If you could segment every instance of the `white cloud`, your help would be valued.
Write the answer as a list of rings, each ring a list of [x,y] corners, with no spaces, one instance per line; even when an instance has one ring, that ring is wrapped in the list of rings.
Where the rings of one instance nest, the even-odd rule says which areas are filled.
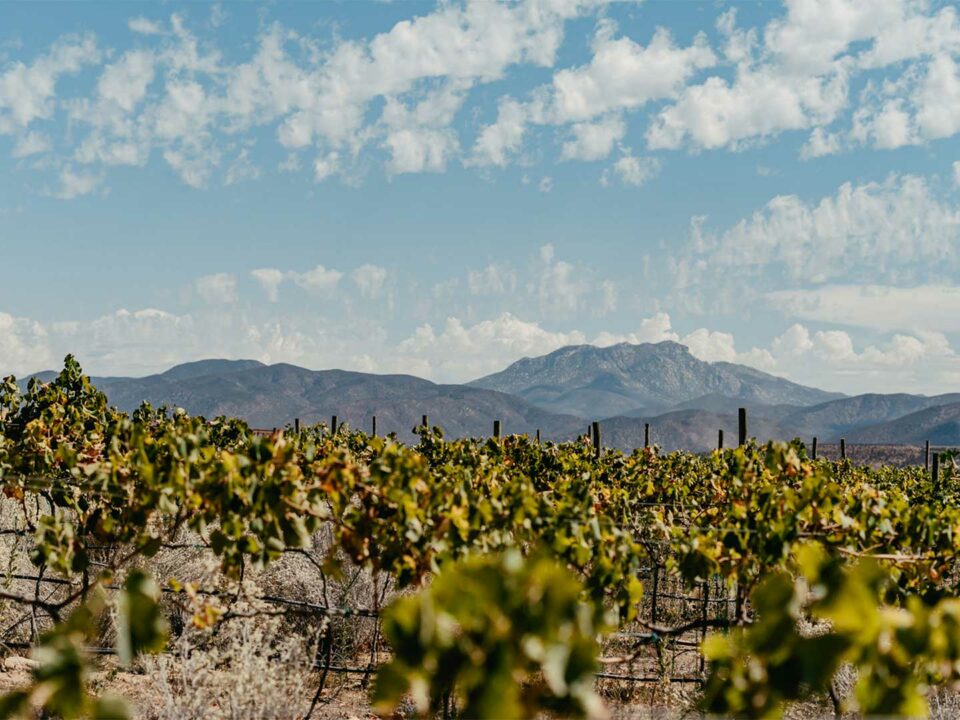
[[[36,131],[30,131],[21,136],[18,141],[11,155],[15,158],[23,158],[38,154],[49,152],[53,146],[49,136],[44,133]]]
[[[564,122],[589,119],[614,110],[637,108],[652,100],[674,96],[696,71],[714,65],[717,59],[708,45],[705,35],[698,34],[690,47],[682,48],[676,45],[668,30],[662,27],[657,29],[646,48],[626,37],[614,38],[608,33],[602,34],[595,43],[593,57],[588,65],[578,68],[559,71],[553,78],[552,86],[554,115],[557,122]]]
[[[468,85],[461,82],[449,82],[436,90],[425,93],[410,107],[393,97],[388,97],[381,117],[381,123],[387,128],[383,146],[390,151],[391,156],[387,166],[388,173],[394,174],[444,171],[449,160],[459,152],[459,142],[455,132],[449,127],[465,99]]]
[[[688,87],[677,102],[662,110],[646,134],[648,145],[654,149],[678,149],[688,140],[696,146],[707,148],[734,146],[744,140],[772,135],[787,130],[801,130],[816,124],[827,124],[836,118],[846,101],[846,76],[839,74],[826,78],[785,76],[770,69],[740,71],[733,83],[719,77],[711,77],[702,84]]]
[[[285,273],[279,269],[273,268],[260,268],[251,271],[250,274],[261,287],[270,302],[277,302],[279,297],[279,287],[285,277]]]
[[[60,186],[53,196],[63,199],[72,199],[92,193],[100,184],[102,180],[102,175],[75,171],[71,166],[67,165],[61,169],[59,177]]]
[[[440,172],[445,169],[449,157],[458,150],[458,142],[452,130],[425,129],[402,129],[388,133],[384,143],[391,153],[391,158],[387,166],[388,172],[392,174],[414,173],[427,171],[432,172]]]
[[[388,274],[386,268],[371,264],[364,264],[354,270],[351,274],[351,278],[356,285],[362,297],[369,299],[377,299],[382,293]]]
[[[302,273],[294,272],[288,273],[294,283],[311,294],[322,295],[328,294],[335,290],[344,274],[334,269],[328,269],[318,264],[315,268]]]
[[[131,18],[128,22],[128,27],[135,33],[147,35],[159,35],[164,33],[163,27],[159,22],[142,17]]]
[[[0,377],[11,373],[22,375],[51,368],[55,359],[48,347],[48,337],[45,328],[39,323],[29,319],[15,317],[0,310],[0,337],[4,338],[0,346]]]
[[[339,167],[339,154],[335,152],[331,152],[323,156],[319,156],[315,159],[314,166],[314,178],[317,182],[321,182],[338,171]]]
[[[496,122],[482,128],[475,143],[469,164],[482,165],[506,166],[512,155],[519,151],[526,131],[527,111],[522,104],[511,98],[500,98]]]
[[[129,19],[129,31],[141,35],[134,49],[99,51],[93,36],[65,36],[30,61],[10,61],[0,73],[0,133],[18,135],[18,155],[25,158],[33,122],[53,119],[59,109],[65,121],[47,146],[64,150],[64,156],[43,167],[60,169],[67,162],[107,166],[144,166],[155,152],[191,187],[206,188],[217,172],[227,184],[258,174],[247,164],[227,160],[253,139],[272,133],[283,149],[309,149],[317,182],[338,174],[354,183],[376,161],[388,175],[445,171],[455,164],[502,167],[515,160],[528,166],[544,160],[545,148],[563,160],[597,161],[606,158],[628,137],[631,123],[644,123],[649,148],[744,148],[793,129],[809,134],[800,154],[809,160],[864,144],[883,149],[928,142],[960,133],[960,19],[955,7],[903,0],[792,0],[763,27],[737,28],[734,8],[722,13],[716,22],[720,37],[715,50],[702,32],[680,43],[662,26],[643,38],[622,31],[597,8],[603,0],[530,0],[516,3],[463,0],[397,22],[386,31],[364,38],[319,38],[278,23],[263,24],[244,60],[217,49],[213,38],[194,35],[185,15],[174,14],[162,22],[141,16]],[[549,79],[520,98],[501,96],[492,123],[481,106],[466,105],[482,124],[463,152],[460,147],[465,103],[480,85],[499,82],[521,64],[551,68]],[[578,66],[554,68],[568,21],[592,12],[598,17],[589,58]],[[605,178],[637,185],[651,176],[651,162],[627,153],[603,173]],[[102,61],[91,88],[70,97],[57,97],[59,79]],[[208,32],[223,19],[215,6],[201,27]],[[539,143],[523,148],[536,130]],[[651,119],[637,112],[653,105]]]
[[[801,150],[801,159],[811,159],[836,154],[842,149],[840,138],[835,134],[830,133],[819,127],[812,131],[807,141]]]
[[[163,153],[164,159],[168,164],[180,177],[183,182],[192,187],[199,189],[206,187],[213,169],[219,162],[219,157],[214,153],[207,151],[181,150],[168,150]]]
[[[64,37],[54,43],[47,52],[28,65],[16,61],[0,73],[0,135],[27,127],[33,120],[50,118],[54,111],[54,98],[57,82],[62,75],[77,73],[86,65],[97,62],[100,56],[95,40],[91,34],[78,37]]]
[[[870,80],[854,116],[851,138],[859,142],[868,142],[879,148],[891,148],[955,134],[960,128],[960,114],[956,110],[960,87],[952,55],[960,51],[960,25],[955,8],[948,6],[936,9],[927,4],[900,0],[787,0],[785,16],[773,18],[763,30],[763,43],[758,42],[756,32],[736,29],[732,13],[723,14],[717,28],[727,37],[726,58],[736,66],[733,79],[713,75],[700,84],[686,86],[676,102],[662,110],[646,134],[653,148],[678,148],[685,144],[709,148],[728,147],[736,149],[747,143],[792,130],[813,130],[801,154],[808,159],[839,151],[843,146],[837,133],[826,130],[849,107],[849,89],[854,76],[891,67],[893,74],[877,86]]]
[[[236,276],[228,273],[218,273],[200,277],[196,279],[194,286],[197,293],[204,301],[210,304],[224,304],[233,303],[238,300]]]
[[[560,70],[554,74],[551,82],[532,91],[528,102],[522,103],[510,98],[501,98],[497,120],[482,129],[474,146],[472,160],[473,164],[502,166],[519,150],[528,125],[577,123],[570,128],[574,138],[563,145],[562,158],[598,160],[609,154],[615,142],[623,137],[626,129],[616,113],[637,109],[652,101],[674,96],[696,71],[714,65],[717,60],[703,34],[698,34],[690,47],[678,47],[666,28],[657,28],[648,46],[643,46],[626,37],[613,38],[615,28],[609,23],[601,23],[593,48],[593,55],[588,65]],[[602,116],[608,116],[598,123],[588,122]]]
[[[716,236],[704,231],[700,224],[695,224],[688,253],[675,259],[675,276],[679,292],[687,292],[699,282],[714,286],[734,283],[742,286],[749,277],[753,289],[786,289],[791,285],[836,281],[873,283],[884,282],[894,285],[915,284],[958,267],[957,245],[960,240],[960,210],[937,197],[921,176],[892,176],[882,183],[843,184],[836,193],[811,204],[794,195],[776,197],[751,216]]]
[[[508,266],[495,264],[490,264],[481,270],[468,270],[468,287],[471,294],[477,296],[486,296],[509,295],[517,290],[517,272]]]
[[[937,332],[917,331],[910,334],[895,334],[859,350],[850,334],[841,330],[826,330],[812,333],[803,325],[795,324],[771,344],[775,370],[799,381],[850,393],[865,392],[892,392],[903,391],[939,393],[950,387],[960,373],[960,361],[945,335]]]
[[[606,187],[612,184],[612,177],[616,176],[622,184],[635,187],[639,187],[660,173],[661,164],[656,158],[638,157],[627,152],[616,161],[612,167],[605,170],[601,177],[601,184]]]
[[[626,126],[623,119],[617,116],[610,116],[594,123],[588,122],[577,123],[571,126],[572,139],[563,144],[561,155],[562,159],[569,160],[573,159],[587,161],[601,160],[610,154],[615,144],[623,138],[626,132]]]
[[[949,137],[960,131],[960,70],[955,59],[944,53],[934,58],[929,65],[919,93],[916,123],[924,138],[933,139]]]
[[[672,328],[670,316],[664,312],[658,312],[652,316],[641,320],[639,330],[624,335],[605,332],[601,333],[592,340],[592,344],[603,347],[626,342],[634,344],[653,343],[668,341],[678,342],[681,338]]]
[[[737,360],[734,338],[732,334],[700,328],[686,335],[681,342],[689,348],[692,355],[702,360],[713,362],[719,361],[732,362]]]
[[[809,330],[804,326],[798,323],[789,328],[783,334],[773,340],[771,347],[772,352],[778,356],[789,356],[807,352],[813,348],[813,342],[810,336]]]
[[[254,165],[250,158],[248,149],[244,148],[238,154],[227,170],[225,181],[227,185],[231,185],[241,182],[258,178],[260,174],[259,168]]]
[[[147,51],[138,50],[125,53],[118,61],[105,66],[97,84],[97,94],[103,101],[115,103],[121,109],[127,112],[131,112],[146,95],[148,87],[153,80],[155,75],[153,54]]]
[[[536,276],[528,286],[528,292],[536,298],[543,312],[574,313],[581,309],[583,303],[589,296],[591,287],[585,275],[569,262],[553,259],[554,251],[551,244],[541,247],[541,257],[543,264]]]
[[[455,317],[449,317],[439,333],[430,325],[424,325],[397,346],[398,357],[393,361],[398,369],[416,370],[442,381],[464,381],[499,370],[519,358],[544,354],[563,346],[586,342],[583,334],[576,331],[567,333],[548,331],[535,322],[525,321],[505,312],[496,318],[468,325]]]
[[[900,287],[876,285],[846,285],[840,284],[811,289],[782,290],[770,292],[767,297],[772,304],[789,316],[805,320],[834,323],[885,331],[900,330],[921,330],[945,332],[960,332],[960,287],[949,285],[919,285],[911,287]]]

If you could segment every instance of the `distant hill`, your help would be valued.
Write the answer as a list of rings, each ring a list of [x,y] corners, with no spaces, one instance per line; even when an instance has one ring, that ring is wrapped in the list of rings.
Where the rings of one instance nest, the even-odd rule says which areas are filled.
[[[730,398],[734,404],[748,402],[769,405],[812,405],[844,396],[808,387],[744,366],[728,363],[710,363],[695,358],[686,346],[674,342],[666,341],[653,344],[620,344],[603,348],[587,345],[564,347],[547,355],[519,360],[502,371],[471,382],[471,386],[515,394],[544,409],[587,417],[603,417],[661,412],[704,395]]]
[[[960,445],[960,402],[931,407],[885,422],[849,432],[847,438],[848,442],[878,444],[895,442],[899,444],[919,444],[928,440],[934,445]]]
[[[578,418],[547,412],[516,397],[493,391],[456,385],[441,385],[408,375],[378,375],[338,370],[314,371],[287,364],[266,365],[253,361],[208,360],[179,366],[160,374],[140,378],[94,377],[91,382],[104,391],[113,405],[129,413],[145,400],[154,405],[181,407],[193,414],[211,417],[222,415],[241,417],[256,428],[283,427],[299,417],[303,423],[329,422],[332,415],[354,427],[369,430],[372,416],[377,415],[379,433],[397,432],[405,441],[413,438],[412,430],[426,414],[452,437],[491,435],[494,418],[501,420],[504,433],[535,433],[538,428],[545,439],[567,439],[583,431],[584,422]]]
[[[725,447],[736,446],[738,438],[738,413],[717,413],[704,410],[688,409],[670,412],[645,418],[623,417],[608,418],[601,423],[601,439],[605,445],[627,450],[643,445],[644,423],[650,423],[650,442],[667,451],[682,449],[698,452],[708,451],[718,447],[718,430],[723,429]],[[774,421],[754,415],[748,415],[748,434],[761,441],[774,440],[792,440],[796,436],[791,429],[782,426]]]
[[[960,402],[960,394],[955,393],[930,397],[906,394],[866,394],[835,400],[810,407],[801,408],[781,418],[782,422],[804,435],[816,435],[825,440],[835,440],[846,434],[851,442],[853,437],[851,433],[894,420],[928,408]],[[898,442],[895,438],[890,437],[881,442]],[[954,442],[960,442],[959,436]]]
[[[709,393],[677,404],[668,408],[663,409],[662,414],[688,410],[703,410],[719,415],[734,413],[738,407],[746,407],[751,417],[760,417],[770,420],[779,420],[801,409],[800,405],[778,404],[772,405],[754,401],[730,397],[714,393]],[[629,417],[641,417],[650,413],[642,408],[639,408],[624,414]]]
[[[916,444],[928,439],[936,445],[960,445],[960,393],[930,397],[906,394],[842,396],[802,386],[737,364],[700,362],[676,342],[603,348],[578,346],[514,363],[504,371],[467,385],[444,385],[407,375],[379,375],[339,370],[314,371],[288,364],[267,365],[253,360],[204,360],[181,365],[148,377],[93,377],[93,382],[106,393],[112,405],[128,412],[143,402],[179,407],[199,416],[237,416],[260,428],[283,427],[299,417],[303,423],[328,422],[332,414],[356,428],[369,429],[372,415],[377,415],[379,433],[395,432],[407,441],[424,413],[450,437],[490,436],[494,420],[500,420],[504,434],[541,432],[543,439],[570,440],[585,432],[593,419],[602,420],[603,444],[629,451],[642,445],[644,422],[651,425],[651,441],[665,449],[709,450],[716,446],[718,429],[723,428],[728,447],[737,440],[737,407],[748,408],[749,434],[762,440],[818,437],[822,445],[844,436],[849,443]],[[35,376],[45,382],[57,373],[48,370]]]

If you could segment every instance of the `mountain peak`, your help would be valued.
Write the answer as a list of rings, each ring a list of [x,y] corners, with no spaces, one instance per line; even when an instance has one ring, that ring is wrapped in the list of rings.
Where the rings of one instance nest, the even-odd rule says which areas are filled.
[[[732,363],[709,363],[695,357],[684,344],[667,340],[656,343],[621,343],[604,347],[589,345],[566,346],[543,356],[519,360],[501,372],[475,380],[470,385],[518,395],[547,410],[599,418],[642,409],[660,410],[706,395],[718,395],[741,401],[772,404],[809,405],[830,400],[842,396],[790,382],[755,369]]]

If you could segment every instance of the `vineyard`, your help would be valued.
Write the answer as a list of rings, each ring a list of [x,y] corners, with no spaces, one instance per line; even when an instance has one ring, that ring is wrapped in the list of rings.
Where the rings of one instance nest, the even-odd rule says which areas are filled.
[[[21,391],[11,377],[0,386],[0,649],[7,657],[31,655],[23,681],[3,687],[0,715],[120,716],[321,717],[348,685],[360,687],[377,713],[453,717],[602,716],[635,704],[749,717],[769,717],[810,707],[824,714],[949,715],[959,706],[948,688],[960,679],[960,507],[953,454],[941,453],[936,474],[919,467],[874,469],[843,460],[814,459],[802,443],[751,443],[702,455],[642,448],[628,455],[585,441],[556,444],[520,436],[451,441],[425,422],[415,446],[339,426],[291,426],[261,436],[236,419],[209,420],[145,405],[130,416],[114,411],[70,356],[57,380]],[[112,672],[167,691],[166,704],[122,699],[108,681]],[[244,657],[263,686],[239,683],[227,671]],[[224,685],[216,697],[199,692],[202,676]]]

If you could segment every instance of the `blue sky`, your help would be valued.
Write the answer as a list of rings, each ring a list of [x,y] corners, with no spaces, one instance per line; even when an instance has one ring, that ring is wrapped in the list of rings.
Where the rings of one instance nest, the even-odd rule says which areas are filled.
[[[704,359],[742,362],[806,383],[843,391],[948,391],[960,384],[960,14],[952,3],[899,1],[673,2],[615,3],[563,0],[501,4],[486,1],[430,3],[46,3],[42,15],[28,3],[0,5],[0,371],[25,372],[56,365],[67,351],[97,374],[146,374],[185,360],[219,355],[382,372],[409,372],[442,381],[463,381],[569,343],[678,340]]]

